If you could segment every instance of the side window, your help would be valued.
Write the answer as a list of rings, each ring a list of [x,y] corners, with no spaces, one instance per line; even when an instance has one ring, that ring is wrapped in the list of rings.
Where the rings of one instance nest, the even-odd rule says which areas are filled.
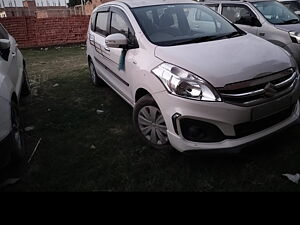
[[[207,4],[207,8],[208,7],[217,12],[218,10],[219,5],[217,4]]]
[[[128,21],[124,15],[114,12],[112,12],[111,19],[110,34],[121,33],[125,35],[125,36],[129,38],[129,40],[134,42],[135,41],[134,36],[134,32]]]
[[[249,25],[253,24],[252,23],[253,18],[256,18],[255,14],[246,6],[242,5],[223,5],[222,11],[222,15],[224,16],[232,22],[236,24]]]
[[[109,12],[99,12],[97,15],[96,23],[96,27],[95,31],[106,36],[107,36],[108,32],[107,29],[109,14]]]
[[[110,33],[111,34],[119,33],[123,34],[128,38],[129,42],[128,44],[130,48],[136,48],[138,45],[138,43],[135,37],[134,31],[130,23],[125,14],[124,15],[121,11],[114,9],[111,14]]]
[[[120,15],[114,12],[112,13],[111,26],[111,34],[120,33],[125,34],[123,35],[128,36],[128,32],[130,29],[127,23],[124,18]]]

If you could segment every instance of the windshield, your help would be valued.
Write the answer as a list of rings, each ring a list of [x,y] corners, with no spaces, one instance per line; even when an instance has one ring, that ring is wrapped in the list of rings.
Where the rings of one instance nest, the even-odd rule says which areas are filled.
[[[267,1],[263,2],[258,2],[252,3],[263,15],[270,23],[275,24],[290,24],[299,23],[299,17],[298,17],[292,12],[283,5],[282,4],[275,1]]]
[[[280,2],[287,7],[289,9],[294,12],[299,12],[300,10],[300,3],[297,1],[288,1],[284,2]]]
[[[236,28],[232,25],[229,22],[209,8],[198,4],[175,4],[171,5],[164,5],[136,8],[132,10],[139,24],[147,38],[153,43],[160,46],[169,46],[202,42],[207,41],[211,41],[223,38],[231,38],[245,34],[245,33]]]

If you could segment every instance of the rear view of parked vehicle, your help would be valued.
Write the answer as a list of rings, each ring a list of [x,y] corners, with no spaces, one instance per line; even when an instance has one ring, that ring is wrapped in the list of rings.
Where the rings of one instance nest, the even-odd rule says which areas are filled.
[[[209,8],[193,1],[183,0],[123,0],[104,4],[95,9],[91,17],[88,33],[87,53],[92,83],[97,86],[106,83],[134,108],[133,117],[134,124],[141,138],[155,149],[165,149],[170,145],[182,152],[194,150],[221,150],[226,152],[245,146],[295,123],[299,118],[299,72],[294,59],[283,49],[251,34],[246,33]]]
[[[8,34],[4,27],[0,23],[0,165],[3,166],[7,164],[10,159],[21,160],[25,153],[24,140],[23,142],[22,131],[21,116],[19,108],[19,104],[21,96],[26,96],[30,94],[30,92],[27,75],[25,63],[24,59],[20,51],[14,38]]]
[[[279,2],[270,0],[246,0],[244,1],[208,1],[204,3],[225,17],[240,28],[249,33],[251,33],[267,40],[287,50],[295,59],[300,66],[300,18]]]

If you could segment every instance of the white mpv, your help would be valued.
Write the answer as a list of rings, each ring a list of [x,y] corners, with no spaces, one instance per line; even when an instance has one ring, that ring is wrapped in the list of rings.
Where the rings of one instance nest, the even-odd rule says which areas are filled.
[[[88,31],[87,54],[92,81],[96,85],[106,83],[134,108],[133,118],[135,126],[143,139],[155,148],[162,149],[171,146],[182,152],[196,150],[220,150],[228,152],[254,142],[298,121],[299,115],[299,73],[296,63],[289,53],[279,47],[251,34],[246,33],[209,8],[193,1],[183,0],[176,1],[172,0],[122,0],[106,3],[96,8],[92,14]]]
[[[24,141],[23,143],[22,132],[21,117],[19,109],[19,104],[21,96],[26,96],[30,94],[30,92],[25,64],[25,61],[20,51],[14,38],[6,31],[4,27],[0,23],[0,167],[5,166],[11,159],[16,160],[22,159],[25,154]]]

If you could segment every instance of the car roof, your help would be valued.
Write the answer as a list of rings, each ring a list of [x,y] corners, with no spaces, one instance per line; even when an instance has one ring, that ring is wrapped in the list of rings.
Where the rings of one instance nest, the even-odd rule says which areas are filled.
[[[232,1],[228,0],[205,0],[204,3],[240,3],[255,2],[260,2],[273,1],[277,1],[275,0],[230,0]],[[289,0],[285,0],[287,1]]]
[[[298,0],[277,0],[280,2],[298,2]]]
[[[171,0],[118,0],[116,1],[112,1],[104,4],[102,5],[107,5],[119,3],[123,3],[127,5],[128,7],[133,8],[148,6],[160,5],[173,4],[191,3],[197,4],[198,3],[192,0],[175,0],[177,1]]]

